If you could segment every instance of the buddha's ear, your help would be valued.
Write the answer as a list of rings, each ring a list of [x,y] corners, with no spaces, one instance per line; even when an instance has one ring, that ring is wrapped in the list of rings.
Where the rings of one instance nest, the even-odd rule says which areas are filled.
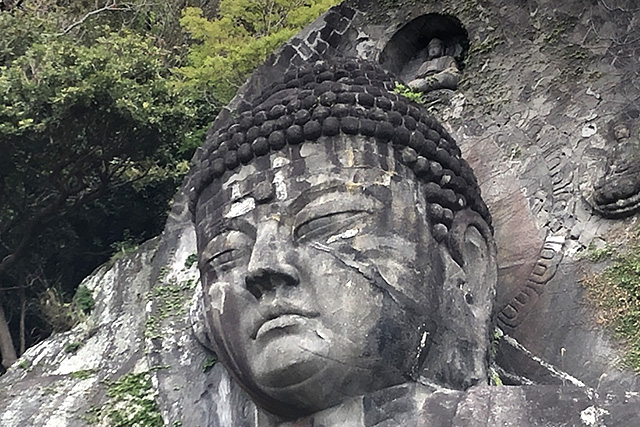
[[[444,263],[445,277],[438,299],[439,304],[438,313],[439,321],[438,330],[434,338],[435,354],[430,354],[425,365],[425,373],[441,384],[456,389],[464,389],[479,383],[486,383],[488,376],[488,365],[491,328],[491,316],[494,302],[497,277],[496,254],[495,244],[490,228],[480,215],[468,209],[456,214],[447,239],[440,247],[441,257]]]
[[[446,242],[450,254],[453,259],[464,271],[467,275],[471,274],[475,277],[496,275],[496,251],[495,242],[490,228],[484,219],[479,214],[469,209],[456,213]]]

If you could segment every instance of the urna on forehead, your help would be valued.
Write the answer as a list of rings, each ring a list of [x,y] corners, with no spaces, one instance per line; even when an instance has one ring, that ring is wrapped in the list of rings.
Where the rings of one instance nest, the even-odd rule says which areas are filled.
[[[273,165],[273,158],[284,157],[296,164],[304,165],[297,157],[304,156],[300,148],[311,143],[323,144],[331,150],[346,146],[335,141],[356,139],[377,148],[365,151],[398,162],[413,171],[414,176],[421,182],[433,226],[434,237],[439,240],[446,235],[456,212],[468,208],[477,212],[490,224],[490,215],[480,196],[477,180],[453,139],[436,120],[420,106],[393,92],[396,82],[393,75],[371,62],[353,59],[342,59],[331,62],[322,61],[288,72],[281,83],[276,84],[263,93],[252,110],[243,112],[232,121],[230,125],[216,131],[208,140],[197,156],[191,176],[191,211],[195,215],[198,207],[219,192],[223,183],[232,175],[243,175],[239,171],[246,168],[247,173],[260,171],[266,173]],[[300,166],[300,173],[304,173],[306,168]],[[376,160],[383,168],[385,162]]]

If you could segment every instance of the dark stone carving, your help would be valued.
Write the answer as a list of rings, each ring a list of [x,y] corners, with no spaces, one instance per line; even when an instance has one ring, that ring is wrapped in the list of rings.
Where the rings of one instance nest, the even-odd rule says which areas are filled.
[[[461,77],[461,69],[465,55],[469,45],[467,33],[457,18],[448,15],[434,14],[428,14],[417,18],[407,24],[394,35],[380,55],[380,63],[403,79],[412,90],[423,92],[428,92],[446,90],[455,90]],[[428,99],[441,97],[448,94],[438,93]]]
[[[253,107],[213,134],[197,156],[189,187],[197,237],[207,323],[213,348],[232,375],[256,403],[282,420],[310,415],[401,384],[417,382],[421,394],[436,386],[460,390],[487,382],[489,335],[496,279],[495,249],[489,212],[481,198],[477,180],[451,136],[420,107],[393,92],[395,77],[371,62],[347,59],[333,62],[322,61],[286,74],[284,81],[266,90]]]
[[[534,266],[532,271],[525,285],[507,306],[502,309],[498,315],[498,321],[500,325],[504,327],[515,328],[521,324],[533,310],[539,298],[545,291],[545,286],[554,276],[563,256],[563,250],[564,238],[560,236],[549,236],[546,240],[542,249],[538,260]]]
[[[595,185],[593,193],[589,201],[596,212],[606,217],[615,218],[630,216],[640,209],[640,141],[637,126],[633,126],[632,120],[640,115],[636,110],[625,115],[627,120],[616,121],[611,125],[610,134],[611,143],[603,176]]]
[[[408,82],[407,75],[416,72],[421,63],[409,65],[411,61],[420,55],[428,52],[428,46],[431,40],[438,39],[442,42],[443,53],[453,57],[457,60],[459,65],[463,64],[465,56],[469,46],[468,35],[460,21],[455,16],[432,13],[415,18],[396,32],[380,54],[380,64],[385,68],[398,75]]]
[[[487,209],[479,196],[478,183],[455,143],[445,130],[431,117],[416,108],[407,111],[407,100],[391,91],[395,84],[392,74],[376,68],[370,63],[348,60],[331,66],[321,62],[286,76],[285,87],[300,89],[295,96],[278,97],[278,92],[283,91],[282,85],[278,84],[266,92],[258,106],[239,117],[225,130],[220,130],[203,153],[205,157],[200,159],[206,166],[200,170],[193,181],[196,196],[216,178],[220,178],[226,171],[231,172],[239,165],[236,152],[239,148],[236,141],[249,141],[243,148],[242,158],[249,162],[252,155],[251,148],[257,149],[256,155],[261,156],[268,154],[267,148],[258,135],[268,139],[268,148],[274,151],[306,141],[314,141],[321,136],[330,137],[340,134],[355,135],[375,124],[372,136],[383,142],[394,141],[397,148],[410,144],[418,156],[415,163],[406,164],[410,167],[430,161],[431,168],[419,174],[422,180],[436,184],[428,187],[427,198],[429,202],[441,204],[449,209],[462,209],[468,206],[481,215],[489,225],[491,220]],[[294,111],[299,122],[311,114],[305,109],[295,111],[296,107],[314,109],[311,116],[319,120],[303,128],[298,125],[286,127],[290,122],[281,119],[286,110]],[[240,123],[250,120],[253,113],[253,126],[260,126],[260,131],[244,130]],[[452,220],[443,215],[431,219],[448,228]],[[355,104],[355,109],[338,102],[338,96]],[[358,83],[359,78],[364,86],[365,93]],[[338,80],[333,84],[326,84],[330,80]],[[405,112],[404,116],[398,110]]]
[[[449,51],[469,78],[450,104],[433,109],[444,118],[481,183],[484,201],[490,206],[499,252],[498,309],[511,304],[518,312],[495,314],[505,333],[498,341],[493,368],[508,387],[475,386],[466,390],[434,389],[428,384],[444,369],[432,360],[449,342],[465,345],[468,339],[454,340],[455,331],[465,331],[463,322],[446,325],[460,307],[479,304],[477,294],[444,285],[437,300],[460,303],[458,308],[444,305],[431,317],[449,329],[411,331],[408,341],[419,339],[409,357],[420,362],[409,367],[404,383],[356,396],[347,396],[337,405],[293,421],[270,415],[254,403],[219,363],[211,369],[212,355],[188,334],[192,322],[202,343],[209,339],[202,301],[206,300],[210,312],[215,288],[185,287],[183,306],[167,317],[165,300],[153,296],[165,287],[197,279],[195,271],[185,269],[185,259],[197,249],[187,201],[188,186],[178,194],[159,248],[150,252],[140,271],[131,273],[120,261],[110,272],[117,278],[95,284],[103,309],[91,320],[100,325],[75,356],[63,351],[69,341],[84,340],[82,330],[55,336],[44,349],[30,349],[23,359],[34,363],[28,371],[14,366],[2,378],[0,424],[10,427],[51,424],[76,425],[87,410],[109,406],[103,380],[112,382],[147,359],[161,414],[168,425],[256,427],[328,425],[369,426],[427,425],[478,426],[590,425],[631,426],[638,425],[638,375],[619,369],[620,349],[594,321],[579,281],[583,273],[599,270],[576,255],[596,239],[601,242],[633,225],[635,220],[609,221],[583,201],[592,202],[599,171],[595,166],[618,144],[613,133],[607,137],[609,122],[626,125],[633,140],[637,117],[619,111],[637,107],[638,92],[636,59],[640,50],[637,8],[632,0],[598,2],[538,0],[521,6],[505,0],[489,0],[477,8],[470,2],[441,1],[437,2],[348,0],[296,36],[261,67],[217,118],[210,136],[226,128],[219,155],[207,166],[219,175],[201,194],[201,199],[223,201],[230,194],[238,211],[251,208],[248,198],[254,198],[254,211],[278,204],[290,186],[279,171],[290,170],[298,190],[330,173],[340,173],[351,157],[361,165],[375,163],[377,183],[366,196],[379,200],[401,200],[404,190],[387,199],[384,193],[414,174],[416,188],[449,180],[450,190],[458,194],[468,177],[465,168],[443,159],[448,148],[430,119],[423,120],[414,105],[385,97],[386,89],[368,85],[364,75],[354,75],[348,91],[341,91],[336,81],[351,74],[339,72],[321,76],[331,88],[321,104],[315,91],[320,73],[303,75],[302,83],[315,86],[282,110],[277,101],[257,115],[253,110],[277,79],[279,94],[301,92],[299,79],[282,80],[287,71],[329,57],[344,56],[383,61],[385,68],[398,76],[433,37],[452,47],[448,34],[460,35],[464,59]],[[398,263],[398,269],[365,261],[362,250],[346,250],[366,240],[364,228],[350,238],[349,228],[326,238],[323,248],[346,244],[344,254],[339,248],[331,253],[318,248],[312,261],[327,264],[326,255],[356,276],[330,303],[331,311],[344,311],[344,298],[353,301],[356,284],[366,282],[384,295],[385,278],[390,284],[409,263]],[[428,217],[456,219],[460,212],[441,204],[411,199]],[[453,231],[441,223],[424,227],[442,241],[434,246],[447,244]],[[563,248],[541,256],[545,236],[565,237]],[[92,370],[97,375],[83,380],[70,378],[69,371]],[[325,279],[317,289],[336,289],[319,266],[312,272]],[[153,329],[153,339],[145,339],[144,310]],[[389,319],[391,304],[380,304],[380,318]],[[227,194],[215,194],[215,182],[227,182]],[[416,224],[407,220],[400,231],[405,237]],[[440,97],[452,90],[444,89],[422,95]],[[473,50],[466,56],[466,33],[467,29]],[[401,292],[380,299],[401,301]],[[406,216],[414,205],[393,211]],[[362,322],[353,321],[362,331],[357,337],[367,336]],[[208,213],[215,218],[217,208],[212,202]],[[237,315],[253,312],[249,303]],[[369,334],[371,341],[385,334]],[[300,286],[316,283],[301,279]],[[190,305],[191,318],[183,316]],[[354,191],[361,186],[343,186]]]
[[[445,47],[440,39],[434,37],[430,41],[426,49],[418,53],[416,58],[411,62],[422,63],[419,68],[414,77],[408,84],[411,89],[422,92],[428,92],[440,89],[446,89],[455,90],[461,77],[459,68],[456,59],[452,56],[445,54]]]

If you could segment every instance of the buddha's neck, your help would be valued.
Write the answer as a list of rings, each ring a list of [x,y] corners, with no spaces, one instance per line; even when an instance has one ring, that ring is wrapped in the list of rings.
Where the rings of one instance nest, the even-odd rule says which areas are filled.
[[[263,418],[258,427],[303,427],[320,426],[345,427],[376,427],[405,425],[402,420],[408,421],[407,425],[411,425],[411,421],[419,418],[418,414],[423,410],[425,402],[434,393],[443,393],[443,391],[436,391],[429,387],[411,382],[377,391],[368,395],[353,397],[337,405],[309,416],[292,421],[281,422],[267,416]],[[449,394],[449,390],[443,394]]]

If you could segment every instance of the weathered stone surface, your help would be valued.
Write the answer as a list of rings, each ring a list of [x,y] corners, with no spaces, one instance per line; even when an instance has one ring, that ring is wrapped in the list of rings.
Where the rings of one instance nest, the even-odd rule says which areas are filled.
[[[592,177],[593,188],[588,188],[585,197],[594,210],[606,217],[617,218],[629,216],[635,213],[640,207],[640,142],[638,128],[639,110],[631,109],[609,124],[609,146],[602,150],[602,156],[598,162],[598,167]]]
[[[360,427],[393,427],[402,426],[417,427],[440,426],[465,427],[507,426],[520,427],[575,426],[593,427],[598,426],[632,426],[637,424],[637,406],[640,400],[637,394],[599,396],[585,393],[584,389],[567,386],[537,386],[499,387],[477,386],[465,392],[446,390],[431,390],[418,384],[397,386],[363,398],[356,398],[352,400],[346,413],[340,413],[331,408],[308,418],[295,420],[282,426],[310,427],[316,425]]]
[[[449,101],[431,106],[455,138],[480,179],[483,195],[492,212],[499,249],[498,319],[501,326],[536,355],[594,386],[604,382],[616,386],[636,388],[635,374],[618,370],[616,346],[594,322],[592,312],[584,300],[580,280],[583,273],[576,263],[576,254],[588,246],[595,236],[606,240],[608,232],[627,225],[606,220],[593,212],[582,196],[588,188],[596,187],[594,165],[604,157],[602,150],[610,139],[609,124],[622,120],[630,123],[638,91],[633,82],[637,69],[632,59],[638,49],[637,11],[630,2],[618,1],[614,5],[568,1],[559,6],[550,1],[529,1],[516,10],[509,3],[496,0],[482,3],[427,2],[417,5],[401,1],[385,2],[383,7],[365,2],[347,2],[335,14],[356,8],[349,28],[334,48],[345,54],[377,60],[400,29],[426,14],[453,16],[462,23],[469,37],[469,49],[464,58],[464,77],[457,94]],[[510,354],[510,360],[499,357],[506,366],[528,366],[528,356]],[[244,99],[256,99],[252,90],[257,83],[249,82]],[[258,73],[274,73],[273,61]],[[413,53],[403,53],[407,63]],[[515,376],[525,373],[516,369]]]
[[[197,155],[187,183],[197,234],[199,262],[203,288],[203,316],[198,320],[208,325],[210,344],[235,380],[257,402],[256,417],[275,416],[267,425],[277,425],[298,415],[309,415],[343,403],[351,396],[362,396],[419,378],[459,391],[488,380],[489,338],[496,279],[495,250],[488,211],[480,196],[477,180],[449,133],[419,105],[393,93],[395,77],[370,60],[337,59],[313,62],[285,73],[284,82],[267,87],[242,113],[215,128]],[[299,114],[316,120],[322,128],[319,137],[286,138],[282,128],[291,125],[286,116]],[[240,166],[227,160],[238,148],[234,140],[251,141],[261,138],[269,140],[269,149]],[[418,160],[405,162],[400,152],[411,143]],[[373,123],[373,134],[369,133],[367,123]]]
[[[3,427],[24,426],[83,426],[93,419],[93,424],[112,425],[109,413],[123,409],[121,405],[131,403],[120,395],[117,399],[108,395],[108,382],[115,382],[129,374],[141,374],[150,370],[145,354],[145,318],[144,311],[147,300],[147,294],[151,288],[151,261],[159,240],[154,239],[141,246],[136,254],[127,256],[115,262],[113,266],[102,266],[82,283],[92,292],[96,305],[88,319],[68,332],[55,335],[30,349],[8,371],[0,380],[0,423]],[[152,402],[156,392],[148,386],[148,397]],[[124,410],[135,414],[137,408],[129,406]]]
[[[229,122],[232,111],[245,112],[271,82],[282,77],[289,66],[341,54],[376,60],[397,31],[415,18],[432,13],[451,15],[461,22],[469,37],[469,50],[465,56],[462,81],[454,94],[431,105],[474,169],[493,217],[499,249],[499,280],[496,318],[508,336],[499,341],[497,366],[504,380],[513,383],[557,384],[555,388],[530,387],[477,389],[463,397],[426,399],[423,420],[458,420],[456,425],[494,425],[499,420],[526,425],[585,425],[636,426],[638,377],[617,367],[620,354],[608,334],[596,325],[579,283],[582,275],[575,256],[595,238],[606,240],[610,232],[630,225],[628,221],[612,221],[595,214],[583,197],[589,198],[607,169],[601,164],[611,142],[610,127],[623,119],[635,126],[633,113],[639,94],[636,86],[640,12],[633,1],[612,0],[607,2],[531,0],[516,5],[505,0],[420,2],[397,0],[370,2],[351,0],[315,22],[269,60],[244,87],[240,95],[216,120],[214,128]],[[129,292],[130,276],[167,290],[150,293],[149,323],[157,328],[148,343],[150,364],[137,369],[165,366],[152,373],[158,392],[157,401],[168,425],[180,421],[185,425],[238,426],[265,425],[254,405],[218,363],[204,373],[213,360],[188,332],[191,322],[184,314],[190,306],[195,267],[185,269],[186,258],[195,252],[194,229],[189,225],[185,197],[179,195],[153,263],[143,268],[142,276],[126,275],[108,301],[116,303],[120,292]],[[58,364],[47,361],[53,368],[43,367],[45,358],[27,373],[15,366],[0,381],[0,425],[62,425],[85,425],[80,416],[90,405],[101,406],[107,399],[105,385],[94,379],[78,380],[49,375],[58,370]],[[143,328],[128,329],[130,345],[120,358],[102,353],[98,366],[106,366],[104,376],[113,379],[132,371],[140,360]],[[41,351],[62,365],[75,356],[62,354],[64,343],[82,335],[75,330],[27,352],[34,360]],[[372,418],[377,425],[407,425],[401,415],[384,420],[384,414],[401,414],[402,398]],[[312,120],[303,125],[303,134],[316,135],[322,131]],[[59,392],[51,393],[47,383],[62,384]],[[198,334],[204,341],[204,325],[196,323]],[[472,422],[464,416],[466,407],[475,414]],[[560,384],[575,384],[575,389],[561,388]],[[600,398],[588,392],[596,388]]]

